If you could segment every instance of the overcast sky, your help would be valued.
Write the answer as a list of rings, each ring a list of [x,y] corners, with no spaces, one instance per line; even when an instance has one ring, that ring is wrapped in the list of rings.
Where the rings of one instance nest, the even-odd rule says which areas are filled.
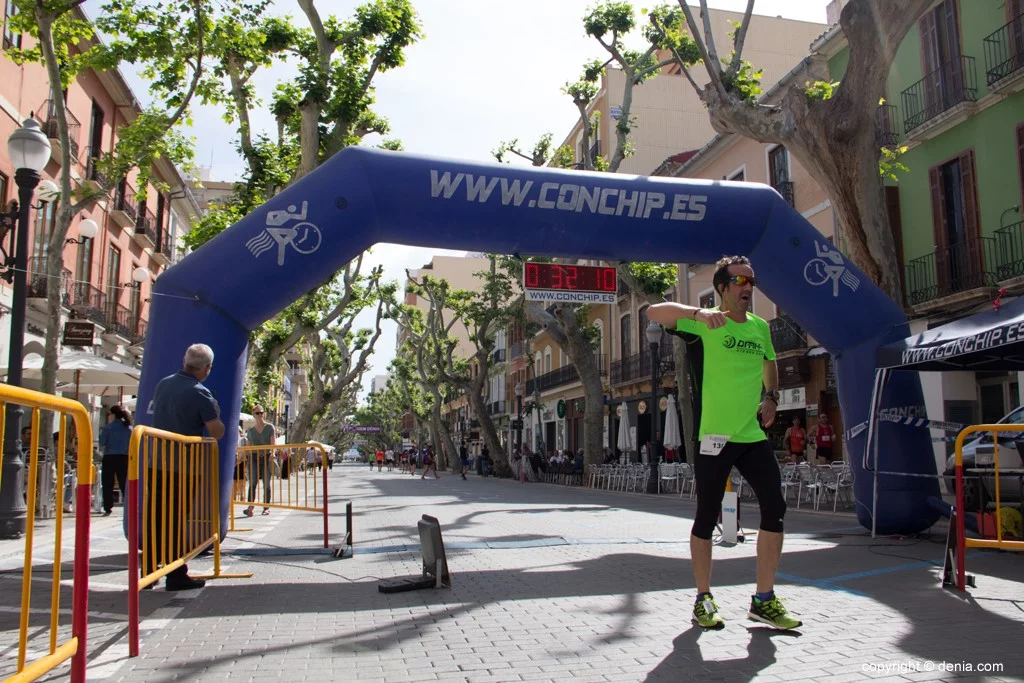
[[[426,37],[407,51],[406,66],[376,77],[376,112],[391,120],[392,136],[402,140],[408,152],[477,160],[492,160],[490,153],[504,140],[518,137],[527,148],[544,133],[553,132],[558,143],[576,122],[577,110],[560,89],[565,82],[576,79],[584,62],[603,55],[601,46],[583,34],[581,18],[594,0],[414,0]],[[238,179],[244,167],[235,151],[237,135],[216,110],[198,110],[193,133],[197,139],[197,164],[211,167],[211,177],[216,180]],[[455,253],[381,243],[374,248],[370,263],[383,263],[388,279],[404,280],[404,269],[420,267],[435,253]],[[757,0],[755,13],[824,23],[827,0]],[[383,374],[394,355],[395,326],[387,325],[363,385],[367,388],[374,374]],[[347,19],[358,2],[348,0],[317,0],[318,11]],[[268,97],[276,83],[290,76],[287,67],[263,73],[255,80],[259,95]],[[304,18],[296,3],[277,1],[276,13],[289,14],[304,25]],[[746,0],[710,0],[709,6],[743,12]],[[274,131],[273,120],[266,112],[257,112],[253,120],[254,128]],[[373,315],[365,311],[366,326],[372,323]]]

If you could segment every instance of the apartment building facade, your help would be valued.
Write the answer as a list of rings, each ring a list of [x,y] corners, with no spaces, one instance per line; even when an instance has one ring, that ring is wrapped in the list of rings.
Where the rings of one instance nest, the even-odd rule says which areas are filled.
[[[915,333],[989,307],[1002,288],[1011,296],[1020,294],[1024,286],[1024,229],[1021,207],[1024,202],[1024,3],[1019,0],[937,0],[902,42],[889,75],[884,118],[890,122],[892,142],[907,146],[901,160],[907,168],[887,196],[899,207],[894,229],[902,269],[904,302]],[[995,422],[1023,402],[1020,373],[992,372],[921,373],[928,417],[966,423]],[[826,58],[834,81],[841,77],[848,60],[848,48],[841,31],[835,26],[811,47]],[[951,445],[939,443],[935,447],[937,464],[942,471]]]
[[[677,66],[669,66],[656,77],[633,88],[630,113],[632,125],[630,137],[634,153],[619,166],[618,172],[647,175],[666,158],[680,151],[700,148],[715,134],[705,107]],[[746,59],[764,71],[762,85],[766,88],[780,79],[807,54],[807,46],[825,30],[824,24],[754,14],[752,18],[743,53]],[[582,122],[577,122],[565,137],[562,144],[569,145],[575,150],[577,163],[587,155],[610,157],[615,147],[615,128],[621,114],[625,80],[621,70],[609,68],[600,80],[598,93],[590,106],[590,116],[600,115],[589,150],[582,149]],[[715,43],[721,50],[733,43],[729,35],[733,30],[732,22],[742,21],[743,13],[710,9],[709,14]],[[698,83],[703,83],[701,66],[692,71]]]
[[[113,189],[109,197],[74,217],[63,252],[64,270],[59,278],[48,277],[44,266],[55,224],[55,197],[36,194],[30,217],[25,355],[43,354],[47,291],[53,286],[61,289],[62,319],[86,321],[94,325],[93,345],[76,348],[137,366],[143,352],[153,280],[181,256],[176,244],[199,210],[186,180],[172,164],[160,159],[153,174],[171,189],[160,191],[151,184],[139,188],[135,171]],[[73,185],[99,187],[107,182],[95,163],[98,157],[113,150],[120,128],[134,119],[141,108],[125,79],[116,70],[82,73],[64,92],[68,115]],[[61,155],[45,68],[35,64],[16,65],[5,54],[10,45],[30,47],[34,38],[28,35],[15,35],[10,31],[4,14],[3,54],[0,58],[0,136],[7,137],[27,118],[35,118],[51,141],[51,159],[41,176],[59,183]],[[5,206],[18,195],[12,166],[4,147],[0,152],[0,198]],[[79,225],[88,218],[98,225],[98,235],[90,239],[79,236]],[[6,349],[9,337],[9,316],[4,315],[0,333],[0,344]],[[9,312],[12,291],[5,282],[0,288],[4,309]],[[4,12],[13,12],[13,3],[6,4]],[[144,275],[143,282],[137,282],[132,275]]]

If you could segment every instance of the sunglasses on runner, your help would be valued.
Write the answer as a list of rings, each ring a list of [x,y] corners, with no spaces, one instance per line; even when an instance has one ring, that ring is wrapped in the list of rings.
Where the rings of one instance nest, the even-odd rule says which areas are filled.
[[[756,287],[757,280],[755,276],[734,275],[729,278],[728,282],[741,287],[749,283],[751,287]]]

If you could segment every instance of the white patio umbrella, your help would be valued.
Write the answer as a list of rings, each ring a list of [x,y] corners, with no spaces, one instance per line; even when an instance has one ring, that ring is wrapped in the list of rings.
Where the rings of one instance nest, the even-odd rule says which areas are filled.
[[[66,352],[58,357],[57,383],[75,387],[76,397],[83,387],[91,393],[97,393],[121,390],[131,394],[138,390],[140,370],[130,366],[99,356],[82,352]],[[23,376],[27,379],[40,379],[43,359],[37,355],[23,362]],[[0,371],[6,376],[8,368],[4,367]]]
[[[628,408],[623,404],[622,409],[622,413],[619,425],[619,431],[617,441],[617,446],[625,455],[634,449],[631,436],[631,426],[629,420]]]
[[[666,449],[676,450],[683,445],[678,415],[674,395],[670,393],[667,399],[666,415],[665,420],[663,444]]]

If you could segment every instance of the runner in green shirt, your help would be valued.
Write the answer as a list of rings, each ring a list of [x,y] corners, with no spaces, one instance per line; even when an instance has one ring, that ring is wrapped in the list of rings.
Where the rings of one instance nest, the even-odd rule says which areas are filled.
[[[712,283],[722,302],[716,309],[703,309],[671,302],[653,305],[646,312],[649,320],[700,338],[703,361],[700,386],[701,412],[699,429],[700,447],[693,463],[698,504],[690,540],[691,558],[697,593],[692,621],[704,628],[723,628],[725,623],[711,594],[712,535],[721,510],[725,488],[733,466],[738,469],[758,497],[761,515],[757,547],[757,587],[747,617],[783,630],[799,628],[803,623],[791,617],[774,592],[775,575],[781,556],[786,501],[782,495],[780,471],[761,424],[769,428],[774,421],[778,398],[778,376],[768,323],[750,312],[753,289],[757,282],[748,258],[734,255],[717,261]],[[767,393],[762,401],[762,383]]]

